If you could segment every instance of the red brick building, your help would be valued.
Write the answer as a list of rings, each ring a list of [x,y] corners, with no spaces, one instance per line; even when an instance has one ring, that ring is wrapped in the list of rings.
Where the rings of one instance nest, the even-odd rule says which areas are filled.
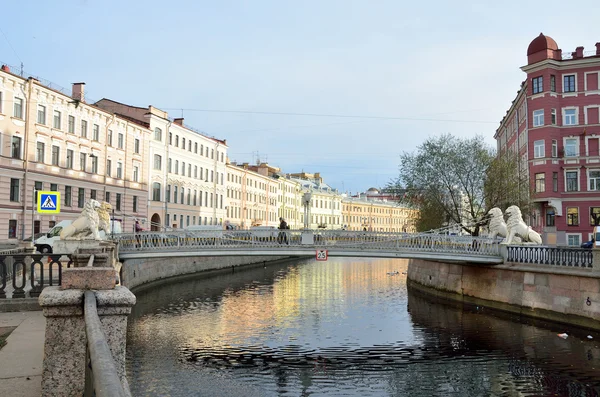
[[[495,134],[499,153],[511,151],[520,155],[520,168],[528,170],[535,205],[531,214],[524,214],[525,221],[542,234],[545,243],[551,245],[578,245],[590,239],[594,223],[593,213],[600,217],[600,85],[600,43],[596,43],[594,51],[584,51],[584,47],[577,47],[574,52],[563,52],[552,38],[541,34],[530,43],[527,51],[528,65],[521,67],[527,76]]]

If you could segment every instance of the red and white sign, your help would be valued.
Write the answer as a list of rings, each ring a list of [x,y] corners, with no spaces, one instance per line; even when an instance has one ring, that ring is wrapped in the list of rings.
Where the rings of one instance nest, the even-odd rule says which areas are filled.
[[[328,257],[328,251],[326,250],[317,250],[316,253],[316,260],[319,261],[327,261]]]

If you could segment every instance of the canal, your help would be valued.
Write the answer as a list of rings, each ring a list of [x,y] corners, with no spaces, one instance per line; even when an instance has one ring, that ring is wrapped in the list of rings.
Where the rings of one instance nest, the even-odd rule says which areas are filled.
[[[219,273],[158,286],[136,293],[138,299],[128,325],[127,368],[131,389],[134,396],[336,396],[600,396],[600,334],[556,324],[536,322],[474,306],[470,307],[437,301],[413,289],[406,289],[407,260],[330,258],[327,262],[305,260]],[[565,332],[570,334],[565,340],[557,335]]]

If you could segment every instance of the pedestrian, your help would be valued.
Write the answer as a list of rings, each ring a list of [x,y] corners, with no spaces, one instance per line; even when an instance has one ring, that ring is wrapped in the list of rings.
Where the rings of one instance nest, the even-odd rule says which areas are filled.
[[[139,235],[136,235],[139,233],[143,231],[144,230],[140,224],[138,219],[135,222],[135,228],[136,240],[137,244],[136,245],[139,249],[141,246],[141,240]]]
[[[278,243],[281,244],[283,243],[288,244],[287,233],[284,231],[289,228],[286,221],[285,222],[284,218],[280,217],[279,219],[280,221],[279,230],[283,230],[278,233]]]

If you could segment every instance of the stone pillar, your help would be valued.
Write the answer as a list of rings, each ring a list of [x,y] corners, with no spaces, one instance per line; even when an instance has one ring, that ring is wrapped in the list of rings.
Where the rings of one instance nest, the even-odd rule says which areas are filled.
[[[127,318],[137,298],[125,287],[115,285],[115,269],[111,267],[79,267],[64,270],[61,287],[45,287],[39,298],[40,305],[47,320],[46,325],[42,381],[42,396],[83,396],[86,384],[87,346],[86,326],[83,314],[85,290],[95,290],[98,315],[122,385],[127,385],[125,374],[125,362]]]
[[[593,258],[592,265],[593,265],[592,272],[600,276],[600,249],[596,248],[592,249]]]

